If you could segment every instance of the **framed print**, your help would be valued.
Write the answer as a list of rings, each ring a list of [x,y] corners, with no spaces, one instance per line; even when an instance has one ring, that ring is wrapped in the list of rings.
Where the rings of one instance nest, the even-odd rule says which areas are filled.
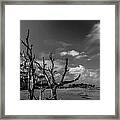
[[[11,1],[1,2],[1,68],[1,118],[4,119],[119,119],[119,59],[119,1],[83,1],[79,0],[80,1]]]

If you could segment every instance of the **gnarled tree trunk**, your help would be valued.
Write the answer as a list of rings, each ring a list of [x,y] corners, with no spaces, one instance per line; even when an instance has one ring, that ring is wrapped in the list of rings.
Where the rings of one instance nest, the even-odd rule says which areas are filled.
[[[30,90],[30,100],[33,100],[34,96],[34,89]]]
[[[53,100],[57,100],[57,86],[54,86],[52,89],[52,95],[51,95]]]

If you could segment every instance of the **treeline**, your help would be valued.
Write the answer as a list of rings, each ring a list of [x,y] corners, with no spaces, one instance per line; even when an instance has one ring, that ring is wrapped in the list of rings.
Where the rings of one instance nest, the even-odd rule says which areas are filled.
[[[96,86],[93,84],[79,83],[81,84],[70,84],[66,86],[61,86],[57,88],[60,89],[64,89],[75,88],[79,88],[92,89],[98,89],[99,91],[100,87]],[[46,87],[46,89],[50,89],[50,88],[47,82],[43,81],[45,82],[40,82],[40,81],[35,84],[35,89],[40,89],[42,87]],[[25,82],[21,82],[21,90],[27,90],[28,86],[27,85],[27,81]],[[27,79],[26,78],[26,80],[27,80]],[[21,81],[22,81],[22,80],[21,79]]]
[[[95,89],[99,87],[94,86],[96,85],[90,84],[81,83],[79,84],[71,84],[67,86],[63,86],[59,88],[61,89],[63,89],[66,88],[64,89],[71,88],[80,88],[91,89]]]

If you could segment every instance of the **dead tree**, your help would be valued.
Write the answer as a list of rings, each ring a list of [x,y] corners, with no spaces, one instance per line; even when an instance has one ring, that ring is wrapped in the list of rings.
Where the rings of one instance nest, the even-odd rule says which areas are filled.
[[[80,73],[75,79],[71,80],[68,81],[64,80],[67,72],[69,71],[68,68],[68,57],[65,61],[65,64],[64,71],[62,75],[61,80],[58,82],[56,81],[55,76],[55,71],[56,73],[55,69],[55,65],[54,61],[55,61],[53,57],[52,52],[49,56],[49,61],[51,62],[51,66],[50,67],[46,67],[47,64],[45,62],[44,56],[42,60],[43,65],[42,66],[37,62],[36,62],[40,69],[43,70],[43,73],[48,83],[49,87],[51,90],[51,97],[49,99],[53,100],[57,100],[57,89],[60,87],[65,85],[66,84],[72,83],[78,80],[79,80],[79,79],[81,75]]]
[[[36,83],[36,75],[35,71],[36,73],[36,68],[34,64],[35,58],[35,54],[33,54],[33,45],[31,44],[30,46],[29,39],[30,33],[29,32],[29,28],[27,34],[27,35],[25,39],[25,43],[22,39],[21,41],[25,48],[26,49],[24,53],[24,51],[20,53],[21,57],[25,60],[23,62],[23,66],[26,70],[27,68],[27,76],[28,82],[27,80],[28,86],[27,84],[28,88],[27,87],[29,94],[30,97],[29,98],[30,100],[37,99],[39,99],[35,97],[34,94],[35,87]]]

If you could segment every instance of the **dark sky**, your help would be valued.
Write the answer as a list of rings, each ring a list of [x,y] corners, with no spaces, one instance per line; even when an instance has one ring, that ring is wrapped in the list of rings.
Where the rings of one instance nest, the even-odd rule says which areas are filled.
[[[38,60],[40,60],[43,56],[47,58],[50,52],[52,52],[54,53],[57,60],[62,60],[67,57],[69,58],[70,67],[71,66],[76,66],[81,65],[88,69],[99,69],[100,65],[100,21],[98,20],[37,20],[39,21],[33,20],[21,20],[20,23],[20,35],[22,40],[25,40],[27,29],[30,29],[30,41],[33,45],[34,53],[35,53]],[[21,50],[25,49],[24,48],[22,44],[21,46]]]

